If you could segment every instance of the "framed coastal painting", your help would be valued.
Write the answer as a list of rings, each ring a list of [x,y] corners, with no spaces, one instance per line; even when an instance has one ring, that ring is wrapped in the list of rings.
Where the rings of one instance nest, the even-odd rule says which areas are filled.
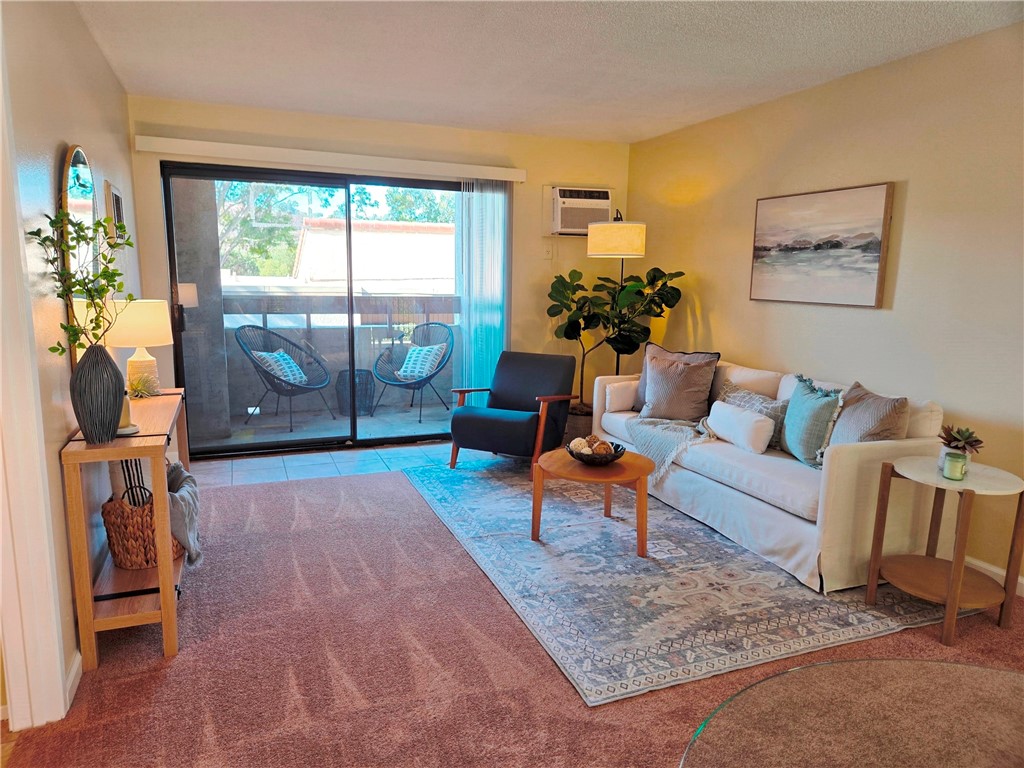
[[[870,307],[881,307],[894,182],[759,199],[756,208],[750,291],[750,299]]]

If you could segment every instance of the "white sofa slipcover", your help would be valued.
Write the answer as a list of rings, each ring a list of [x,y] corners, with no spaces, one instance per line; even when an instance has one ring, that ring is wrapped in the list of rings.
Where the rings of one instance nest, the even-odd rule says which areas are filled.
[[[909,400],[909,430],[907,439],[828,446],[821,470],[808,467],[782,451],[771,450],[756,455],[721,440],[691,446],[649,490],[653,496],[704,523],[785,570],[814,590],[831,591],[866,584],[881,463],[905,456],[938,454],[942,410],[935,402]],[[890,508],[902,511],[888,516],[885,543],[886,554],[924,551],[930,517],[931,493],[919,484],[893,483]],[[606,411],[606,391],[610,384],[631,382],[634,391],[640,375],[598,377],[595,382],[593,433],[633,449],[627,423],[640,415],[632,410]],[[788,399],[796,385],[796,376],[720,362],[711,392],[716,396],[726,378],[740,386],[777,399]],[[945,525],[940,545],[948,545],[951,527]],[[839,384],[815,380],[819,386],[845,387]],[[622,389],[618,387],[616,401],[623,402]]]

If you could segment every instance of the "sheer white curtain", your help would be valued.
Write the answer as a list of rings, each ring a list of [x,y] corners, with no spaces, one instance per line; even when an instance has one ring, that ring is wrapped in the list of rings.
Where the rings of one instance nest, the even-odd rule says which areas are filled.
[[[463,181],[456,230],[458,261],[456,288],[461,300],[461,324],[464,337],[462,361],[462,387],[484,387],[489,386],[499,355],[507,347],[508,335],[507,313],[511,243],[511,182],[473,179]],[[485,397],[478,395],[473,403],[482,404]]]

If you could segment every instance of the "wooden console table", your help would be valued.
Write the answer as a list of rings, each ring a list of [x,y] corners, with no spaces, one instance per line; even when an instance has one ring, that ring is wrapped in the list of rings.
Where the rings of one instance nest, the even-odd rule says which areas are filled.
[[[958,609],[985,608],[1000,604],[999,627],[1010,628],[1012,609],[1024,546],[1024,480],[1004,471],[972,462],[966,478],[960,481],[946,479],[937,468],[935,456],[915,456],[882,463],[866,597],[867,605],[875,604],[878,579],[886,579],[894,586],[917,597],[946,606],[940,642],[946,645],[953,645]],[[986,575],[964,564],[974,495],[1017,495],[1017,508],[1009,550],[1005,580],[1003,585]],[[891,481],[894,476],[934,487],[935,493],[925,555],[906,554],[882,556]],[[951,561],[936,557],[945,493],[948,489],[960,495],[957,513],[955,542]]]
[[[172,435],[177,435],[179,460],[188,469],[188,443],[183,389],[169,389],[154,397],[132,400],[132,420],[140,426],[138,434],[118,438],[107,444],[89,445],[77,433],[61,451],[78,624],[84,671],[93,670],[98,666],[97,632],[151,623],[162,623],[164,657],[177,655],[176,591],[181,577],[184,557],[172,560],[171,538],[165,457]],[[114,462],[129,459],[149,460],[151,468],[154,518],[158,566],[150,569],[128,570],[115,567],[109,553],[95,584],[92,580],[87,533],[89,511],[84,502],[81,465],[96,462]]]

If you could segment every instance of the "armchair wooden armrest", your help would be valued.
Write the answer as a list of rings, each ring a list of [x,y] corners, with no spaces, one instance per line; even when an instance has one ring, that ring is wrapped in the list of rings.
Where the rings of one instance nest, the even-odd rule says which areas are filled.
[[[540,404],[538,423],[533,455],[531,465],[531,479],[533,475],[534,468],[540,456],[547,417],[548,408],[550,403],[568,401],[579,399],[579,395],[550,395],[548,396],[537,396],[536,399]]]
[[[466,396],[470,393],[485,392],[491,391],[490,388],[453,388],[451,392],[458,395],[458,398],[456,407],[462,407],[465,403]]]

